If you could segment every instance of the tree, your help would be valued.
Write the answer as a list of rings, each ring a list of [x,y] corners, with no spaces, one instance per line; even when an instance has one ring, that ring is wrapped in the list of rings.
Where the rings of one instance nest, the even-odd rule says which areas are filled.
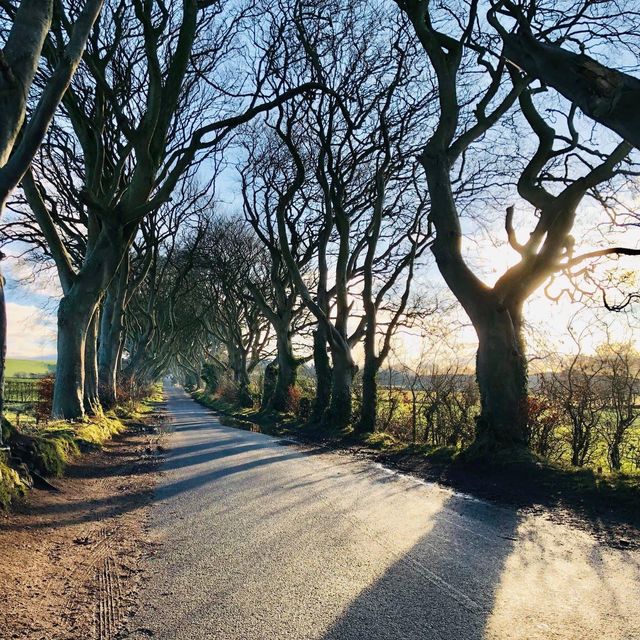
[[[40,93],[30,116],[27,120],[27,107],[38,68],[42,51],[54,17],[54,2],[50,0],[23,0],[17,8],[3,6],[11,25],[0,58],[0,215],[4,210],[8,197],[20,182],[38,149],[56,111],[80,62],[89,34],[102,6],[102,0],[88,0],[81,12],[77,16],[68,41],[58,52],[62,54],[52,74]],[[4,292],[4,279],[0,273],[0,421],[3,417],[7,322]],[[72,22],[62,11],[58,18],[63,18],[69,26]]]
[[[295,2],[291,8],[292,38],[303,56],[293,72],[307,73],[330,90],[312,103],[291,102],[280,109],[277,121],[267,123],[290,155],[294,166],[282,162],[280,154],[272,154],[282,166],[275,213],[280,250],[298,293],[318,322],[314,337],[314,362],[317,379],[317,394],[312,418],[338,429],[350,424],[352,416],[352,385],[357,366],[351,349],[364,335],[365,341],[364,402],[358,429],[373,431],[375,424],[376,376],[389,351],[389,344],[409,299],[413,265],[423,252],[428,233],[421,227],[423,196],[415,190],[414,167],[407,160],[418,146],[425,122],[424,111],[432,96],[419,83],[420,67],[408,63],[414,50],[403,22],[381,7],[361,6],[360,21],[352,20],[353,5],[327,1],[322,10],[333,15],[331,23],[322,20],[316,8]],[[313,284],[302,273],[298,257],[289,250],[300,238],[313,248]],[[293,78],[282,74],[283,80],[294,85],[300,80],[288,69]],[[357,300],[364,309],[360,318],[352,311]],[[398,306],[388,299],[400,289]],[[391,29],[377,29],[377,25],[391,21]],[[380,322],[379,314],[389,314],[389,322]],[[327,358],[327,343],[331,357],[331,368]]]
[[[439,114],[435,131],[422,152],[420,161],[425,171],[431,202],[429,217],[436,233],[432,248],[440,273],[471,319],[478,337],[476,372],[481,398],[481,412],[477,424],[476,449],[481,452],[497,448],[522,447],[526,444],[528,382],[524,340],[522,335],[523,305],[526,299],[552,275],[598,255],[614,254],[619,248],[609,248],[576,256],[571,232],[580,203],[586,195],[617,176],[631,146],[624,142],[605,152],[597,144],[587,147],[574,126],[575,109],[566,114],[566,129],[572,133],[568,139],[545,122],[536,105],[537,93],[521,75],[509,70],[502,55],[494,65],[485,55],[486,50],[475,46],[478,4],[471,3],[463,21],[453,21],[425,3],[409,1],[398,3],[411,20],[416,34],[431,63],[439,89]],[[501,275],[492,287],[479,278],[463,255],[461,217],[452,189],[452,174],[459,163],[468,163],[472,145],[482,140],[518,102],[524,121],[514,126],[524,126],[534,134],[537,145],[520,171],[517,180],[518,193],[528,205],[531,219],[529,240],[521,244],[516,238],[513,207],[508,207],[504,222],[508,244],[519,255],[519,261]],[[469,87],[463,78],[473,64],[487,74],[486,82]],[[576,153],[581,154],[581,162],[571,162]]]
[[[127,3],[112,1],[85,57],[86,66],[65,99],[65,116],[81,146],[84,164],[76,199],[88,218],[88,249],[80,270],[71,269],[49,209],[39,206],[48,244],[61,249],[53,252],[65,294],[58,309],[58,359],[53,411],[56,417],[77,418],[84,414],[83,396],[87,331],[101,299],[126,256],[142,221],[170,199],[175,187],[206,158],[221,150],[233,129],[295,95],[318,86],[307,84],[276,96],[264,94],[262,77],[253,78],[251,74],[265,72],[259,60],[236,77],[236,84],[219,89],[215,74],[224,74],[229,57],[241,55],[233,43],[246,13],[192,0],[184,0],[179,9],[156,1]],[[235,93],[240,115],[228,115],[232,108],[230,100]],[[37,190],[44,201],[46,185],[41,180]],[[244,83],[253,81],[255,89],[247,96]],[[273,55],[271,49],[261,54],[268,59]]]
[[[248,225],[239,218],[217,217],[212,219],[208,231],[196,256],[194,276],[198,280],[196,290],[202,305],[201,319],[206,332],[226,349],[226,363],[219,362],[224,370],[231,373],[232,383],[236,386],[239,404],[252,407],[253,401],[250,392],[250,375],[267,355],[271,336],[269,318],[263,313],[263,309],[255,300],[260,296],[268,307],[272,305],[272,294],[270,290],[268,258],[262,245]]]
[[[278,239],[276,209],[288,185],[288,171],[292,169],[290,159],[286,151],[274,136],[266,132],[261,136],[257,127],[249,131],[244,144],[247,154],[247,160],[240,170],[242,184],[243,206],[245,217],[268,253],[268,273],[271,295],[265,295],[262,278],[255,279],[255,274],[248,278],[247,285],[252,299],[269,321],[275,334],[277,350],[276,369],[276,381],[271,392],[263,394],[262,405],[265,410],[286,411],[290,390],[296,385],[298,367],[309,358],[295,357],[293,347],[293,338],[300,326],[306,322],[308,313],[301,301],[287,265]],[[309,241],[309,237],[295,232],[295,225],[290,225],[289,252],[298,270],[304,275],[314,256],[314,244]]]
[[[602,436],[606,443],[609,466],[612,471],[619,471],[622,466],[624,450],[628,444],[627,440],[631,430],[640,415],[636,403],[637,396],[640,389],[640,356],[629,343],[616,344],[609,342],[598,349],[597,356],[602,366],[602,391],[606,405],[599,426]]]
[[[595,39],[595,29],[584,29],[592,22],[605,28],[600,37],[615,39],[638,39],[637,23],[639,14],[626,6],[622,8],[616,3],[585,0],[569,8],[556,25],[547,24],[544,8],[530,1],[521,5],[507,0],[499,0],[489,13],[490,23],[496,28],[504,44],[502,54],[509,63],[524,71],[530,76],[555,89],[590,118],[619,134],[624,139],[640,150],[640,115],[637,106],[640,96],[640,78],[607,66],[585,53],[590,39]],[[501,14],[515,20],[516,30],[506,30],[496,17]],[[577,37],[580,52],[572,51],[568,47]],[[608,5],[604,11],[600,5]]]

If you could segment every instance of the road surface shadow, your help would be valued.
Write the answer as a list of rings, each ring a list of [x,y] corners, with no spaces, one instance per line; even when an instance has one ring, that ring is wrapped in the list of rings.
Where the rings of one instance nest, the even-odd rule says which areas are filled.
[[[515,512],[504,510],[501,521],[501,537],[494,539],[477,535],[471,529],[453,528],[449,521],[436,515],[432,530],[421,538],[404,556],[387,569],[383,575],[356,598],[323,636],[323,640],[353,640],[363,638],[374,640],[450,640],[480,640],[484,638],[505,563],[512,550],[519,520]]]

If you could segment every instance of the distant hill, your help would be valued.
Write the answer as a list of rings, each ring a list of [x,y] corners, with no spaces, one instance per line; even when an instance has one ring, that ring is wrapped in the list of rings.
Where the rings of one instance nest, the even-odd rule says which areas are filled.
[[[6,361],[6,369],[5,373],[6,377],[41,376],[55,371],[55,361],[51,360],[13,359],[9,357]]]

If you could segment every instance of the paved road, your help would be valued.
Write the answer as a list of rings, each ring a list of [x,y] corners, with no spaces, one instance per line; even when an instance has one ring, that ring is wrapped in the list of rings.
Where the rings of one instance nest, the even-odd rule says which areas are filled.
[[[586,533],[469,498],[343,455],[307,452],[268,436],[223,427],[208,410],[194,403],[180,389],[170,389],[168,405],[176,423],[152,515],[152,535],[161,543],[151,562],[140,608],[129,637],[174,640],[320,640],[479,639],[522,640],[580,639],[637,640],[640,636],[640,557],[637,552],[613,550],[599,545]]]

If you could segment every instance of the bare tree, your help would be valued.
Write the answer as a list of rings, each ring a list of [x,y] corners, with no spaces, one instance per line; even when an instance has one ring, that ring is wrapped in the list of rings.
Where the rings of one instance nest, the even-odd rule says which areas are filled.
[[[102,0],[88,0],[81,12],[77,15],[68,42],[59,51],[61,55],[51,76],[40,92],[31,115],[27,118],[28,99],[33,99],[32,90],[44,45],[54,17],[54,2],[50,0],[23,0],[17,9],[8,4],[3,6],[10,24],[0,57],[0,177],[0,215],[4,210],[7,200],[24,175],[39,147],[57,108],[81,59],[89,34],[102,6]],[[7,323],[4,290],[4,279],[0,274],[0,420],[3,416]],[[61,5],[58,17],[71,26],[73,19],[65,15],[65,9]]]
[[[637,405],[637,399],[640,388],[640,356],[629,343],[613,343],[609,342],[598,348],[597,357],[602,365],[602,379],[601,384],[605,402],[605,408],[599,425],[599,429],[606,444],[608,461],[611,471],[620,471],[625,455],[625,448],[629,445],[628,440],[631,430],[640,415]]]
[[[82,148],[84,166],[76,198],[88,218],[88,250],[80,270],[74,270],[67,259],[51,210],[39,202],[32,204],[39,212],[42,229],[54,255],[65,294],[59,307],[58,358],[53,414],[70,419],[83,415],[84,355],[88,327],[99,303],[133,242],[142,220],[170,199],[174,190],[183,178],[196,170],[202,160],[221,150],[233,129],[295,95],[317,87],[317,83],[298,87],[276,96],[264,92],[263,78],[251,75],[266,73],[260,61],[235,78],[235,85],[219,88],[216,75],[225,75],[229,56],[240,56],[232,44],[246,13],[194,0],[184,0],[179,7],[167,8],[163,2],[135,2],[131,5],[113,0],[104,16],[100,30],[96,30],[86,57],[86,66],[65,99],[66,118]],[[46,184],[41,179],[34,198],[46,201]],[[232,97],[236,97],[240,115],[230,115]],[[244,81],[252,82],[254,91],[246,95]]]
[[[572,133],[568,139],[551,127],[540,114],[536,93],[518,73],[509,71],[503,56],[493,64],[485,54],[485,49],[475,47],[478,3],[471,3],[464,16],[454,20],[426,3],[409,1],[398,3],[411,20],[415,31],[432,65],[439,90],[440,113],[435,131],[421,154],[420,161],[425,171],[431,199],[430,219],[436,231],[432,249],[439,269],[449,287],[470,317],[479,339],[476,371],[481,397],[481,412],[477,426],[476,447],[480,450],[526,445],[528,371],[522,329],[523,302],[553,274],[600,255],[616,254],[621,248],[612,247],[576,256],[571,232],[579,205],[587,194],[618,175],[631,147],[623,142],[607,152],[584,145],[573,123],[575,110],[566,114],[567,128]],[[463,256],[461,218],[452,187],[452,175],[457,163],[469,162],[468,152],[518,102],[526,125],[534,135],[538,145],[520,172],[517,183],[519,195],[527,202],[532,213],[529,240],[520,244],[514,226],[514,207],[508,207],[504,224],[509,245],[519,256],[519,262],[501,275],[492,288],[482,281]],[[486,82],[469,90],[463,79],[472,65],[486,73]],[[570,162],[576,153],[582,155],[579,163]]]
[[[584,52],[594,39],[607,39],[609,45],[629,49],[640,45],[640,32],[637,28],[640,12],[616,2],[597,2],[590,0],[568,4],[562,12],[562,6],[555,7],[536,2],[515,3],[509,0],[499,0],[489,13],[489,19],[500,35],[504,44],[502,55],[512,64],[546,85],[554,88],[589,117],[617,133],[625,140],[640,149],[640,115],[637,106],[640,95],[640,79],[628,73],[607,66]],[[516,29],[507,30],[498,20],[499,14],[515,20]],[[578,52],[568,47],[577,42]]]
[[[272,325],[277,343],[276,379],[273,391],[263,396],[262,403],[265,410],[286,411],[290,391],[296,384],[298,367],[309,358],[295,356],[293,349],[293,338],[301,324],[306,324],[308,311],[301,301],[287,265],[278,239],[276,209],[285,192],[291,178],[292,163],[288,154],[276,137],[267,130],[261,136],[257,127],[249,131],[245,143],[248,159],[240,169],[245,217],[252,227],[257,237],[265,247],[269,257],[267,268],[271,287],[271,296],[263,294],[262,278],[248,277],[247,286],[254,302]],[[299,271],[304,276],[314,256],[314,245],[308,237],[295,232],[295,225],[290,225],[289,252]]]

